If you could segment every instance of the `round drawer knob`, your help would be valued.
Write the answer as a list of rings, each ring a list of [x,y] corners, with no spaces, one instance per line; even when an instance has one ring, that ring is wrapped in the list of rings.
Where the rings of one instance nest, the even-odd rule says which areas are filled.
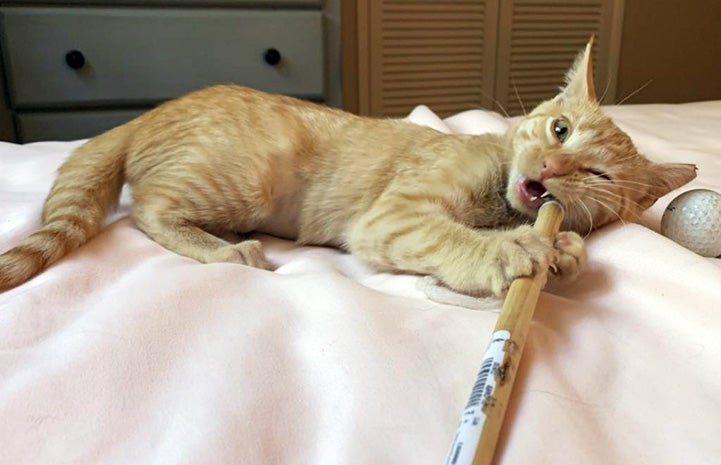
[[[75,69],[79,69],[83,67],[85,63],[85,57],[80,51],[76,50],[72,50],[66,53],[65,58],[66,63],[70,68]]]
[[[273,48],[268,48],[264,53],[264,59],[267,64],[274,66],[278,64],[281,60],[281,54],[277,49]]]

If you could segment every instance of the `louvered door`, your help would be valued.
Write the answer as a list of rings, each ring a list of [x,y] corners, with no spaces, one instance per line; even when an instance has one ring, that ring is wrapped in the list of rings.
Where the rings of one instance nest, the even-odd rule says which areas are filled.
[[[599,96],[605,95],[605,102],[614,102],[624,0],[358,0],[358,101],[360,114],[383,116],[404,116],[417,105],[425,104],[442,116],[477,107],[499,110],[502,105],[512,115],[522,114],[524,105],[527,110],[556,94],[566,71],[592,34],[596,36],[594,51],[596,89]]]
[[[503,0],[500,7],[495,96],[510,114],[519,114],[556,94],[563,83],[564,74],[591,35],[595,33],[594,55],[595,83],[598,97],[605,95],[607,101],[612,101],[615,96],[617,61],[620,38],[621,17],[623,9],[622,1],[614,0]]]
[[[489,107],[494,87],[494,69],[498,0],[371,0],[359,3],[359,109],[362,114],[393,116],[404,116],[418,104],[426,104],[442,116],[476,107]]]

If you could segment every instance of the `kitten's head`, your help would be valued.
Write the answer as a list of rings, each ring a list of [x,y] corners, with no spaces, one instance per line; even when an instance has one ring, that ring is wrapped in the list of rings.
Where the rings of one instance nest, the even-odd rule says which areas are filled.
[[[696,175],[696,166],[688,164],[662,164],[651,162],[639,153],[628,135],[616,126],[611,119],[603,114],[596,98],[592,77],[591,40],[566,75],[566,85],[555,98],[542,103],[520,121],[510,132],[513,156],[506,196],[512,207],[534,218],[540,206],[552,196],[565,206],[564,228],[585,232],[620,218],[633,221],[660,197],[692,180]]]

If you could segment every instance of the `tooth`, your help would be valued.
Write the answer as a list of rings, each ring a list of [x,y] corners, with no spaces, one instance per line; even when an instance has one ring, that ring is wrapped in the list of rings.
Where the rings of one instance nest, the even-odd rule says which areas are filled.
[[[539,198],[536,196],[531,196],[530,199],[531,201],[535,201]]]
[[[539,197],[544,198],[550,195],[551,194],[547,191],[545,192]]]

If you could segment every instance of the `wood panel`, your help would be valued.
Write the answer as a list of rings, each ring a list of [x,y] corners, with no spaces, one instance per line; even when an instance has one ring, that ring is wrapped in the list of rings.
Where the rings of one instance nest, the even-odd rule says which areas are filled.
[[[359,109],[362,114],[379,115],[397,117],[404,116],[419,103],[430,105],[435,112],[444,115],[490,104],[494,84],[495,42],[498,0],[369,0],[359,2]]]
[[[499,24],[497,74],[495,96],[511,115],[518,115],[555,95],[562,84],[565,73],[592,34],[597,38],[594,44],[594,63],[597,94],[610,101],[615,97],[616,70],[623,4],[618,0],[509,0],[502,2]]]
[[[626,0],[625,5],[623,36],[619,64],[617,101],[630,96],[626,103],[674,103],[721,99],[721,19],[721,2],[717,0],[677,0],[660,2],[656,0]]]
[[[358,94],[359,88],[358,45],[359,41],[358,6],[358,0],[342,0],[341,7],[342,62],[342,77],[343,109],[356,114],[359,112],[359,98]]]

